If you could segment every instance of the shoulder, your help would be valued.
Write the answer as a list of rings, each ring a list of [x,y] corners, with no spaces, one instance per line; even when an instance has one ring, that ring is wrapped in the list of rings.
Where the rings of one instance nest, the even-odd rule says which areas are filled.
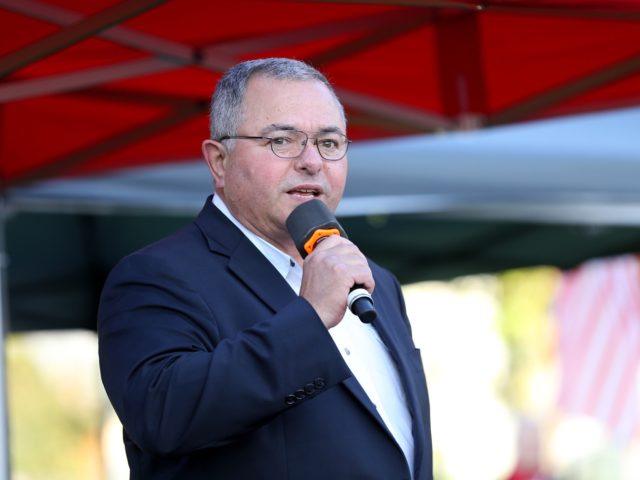
[[[183,252],[187,252],[191,255],[198,251],[203,251],[203,241],[198,239],[199,232],[192,223],[168,235],[136,250],[119,259],[111,268],[105,280],[103,287],[103,296],[108,291],[114,289],[122,289],[127,290],[138,285],[160,284],[168,280],[180,277],[185,256]]]
[[[226,256],[236,247],[243,235],[213,205],[209,197],[199,214],[190,222],[178,230],[132,252],[124,257],[116,264],[116,268],[121,264],[155,261],[164,266],[174,264],[178,267],[182,265],[186,266],[202,262],[203,257],[209,259],[211,251]]]
[[[192,221],[187,225],[172,233],[156,240],[133,251],[124,256],[114,265],[113,270],[117,270],[124,265],[143,263],[159,263],[164,264],[173,260],[177,261],[185,256],[186,253],[190,254],[201,249],[206,245],[202,238],[201,234]]]

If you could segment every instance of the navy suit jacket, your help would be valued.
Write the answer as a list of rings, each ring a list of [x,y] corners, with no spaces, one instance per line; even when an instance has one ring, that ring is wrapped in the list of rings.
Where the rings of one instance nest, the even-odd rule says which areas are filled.
[[[178,232],[121,260],[109,275],[102,294],[98,322],[100,367],[104,387],[124,427],[125,446],[133,479],[239,479],[308,480],[365,479],[396,480],[410,478],[405,457],[356,379],[352,376],[328,332],[309,303],[297,295],[253,244],[211,203],[211,196],[195,221]],[[390,273],[371,262],[376,285],[373,298],[379,316],[374,324],[396,363],[412,416],[415,448],[415,479],[432,479],[432,459],[428,396],[420,356],[413,343],[399,284]]]

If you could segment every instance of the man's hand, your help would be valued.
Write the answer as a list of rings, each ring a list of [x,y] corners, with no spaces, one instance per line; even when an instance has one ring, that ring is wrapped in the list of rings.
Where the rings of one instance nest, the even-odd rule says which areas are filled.
[[[303,275],[300,296],[304,298],[312,305],[327,328],[331,328],[341,322],[347,307],[347,299],[350,289],[356,284],[362,285],[370,293],[374,291],[375,284],[372,273],[365,257],[356,246],[347,239],[336,235],[331,235],[318,243],[313,252],[306,257],[303,264]]]

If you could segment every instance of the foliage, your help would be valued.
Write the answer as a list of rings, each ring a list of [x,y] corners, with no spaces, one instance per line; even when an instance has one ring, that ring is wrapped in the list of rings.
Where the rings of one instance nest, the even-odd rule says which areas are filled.
[[[33,355],[33,347],[19,335],[12,335],[7,340],[7,375],[12,475],[14,479],[43,480],[65,480],[99,478],[99,413],[79,387],[74,389],[74,381],[69,377],[66,382],[58,382],[42,371]]]

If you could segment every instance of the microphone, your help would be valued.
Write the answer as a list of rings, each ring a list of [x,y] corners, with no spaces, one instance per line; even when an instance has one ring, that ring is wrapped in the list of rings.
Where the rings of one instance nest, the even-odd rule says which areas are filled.
[[[286,226],[297,248],[303,259],[314,250],[315,246],[326,237],[330,235],[337,235],[348,238],[345,232],[333,214],[323,202],[317,199],[312,199],[296,207],[286,220]],[[372,323],[377,317],[377,313],[374,307],[372,298],[368,291],[361,285],[356,284],[351,289],[347,299],[349,309],[354,314],[364,323]]]

